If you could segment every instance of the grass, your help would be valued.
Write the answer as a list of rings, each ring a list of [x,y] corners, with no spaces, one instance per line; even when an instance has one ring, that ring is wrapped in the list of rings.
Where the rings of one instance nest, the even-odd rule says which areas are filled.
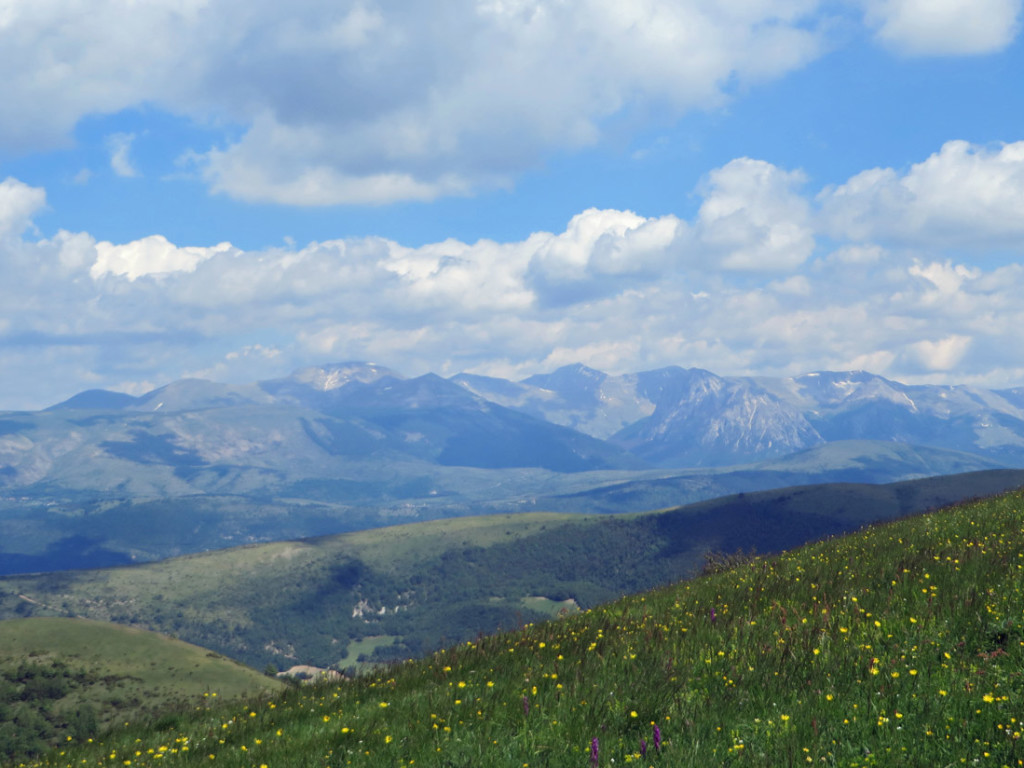
[[[14,666],[29,656],[38,662],[49,659],[60,660],[100,676],[113,675],[132,680],[140,693],[153,702],[160,690],[173,690],[176,697],[202,697],[202,693],[217,690],[229,698],[258,692],[282,690],[284,685],[236,662],[202,648],[144,630],[82,619],[34,618],[0,622],[0,667]]]
[[[147,631],[86,620],[54,618],[36,618],[0,622],[0,755],[33,753],[72,734],[80,738],[93,735],[99,729],[139,718],[153,719],[196,706],[207,698],[210,691],[218,691],[222,700],[281,692],[286,685],[207,650]]]
[[[290,691],[274,700],[229,706],[208,704],[172,729],[158,731],[142,724],[116,730],[95,744],[70,744],[35,764],[41,766],[159,766],[164,764],[282,768],[317,766],[623,766],[875,766],[1024,765],[1024,496],[1016,493],[861,531],[770,558],[755,559],[731,570],[638,595],[566,618],[464,643],[419,662],[408,662],[342,685]]]
[[[371,657],[378,648],[386,647],[393,644],[398,636],[382,635],[364,637],[349,643],[344,656],[340,659],[338,666],[346,669],[353,668],[360,672],[370,669],[374,666],[365,659]]]

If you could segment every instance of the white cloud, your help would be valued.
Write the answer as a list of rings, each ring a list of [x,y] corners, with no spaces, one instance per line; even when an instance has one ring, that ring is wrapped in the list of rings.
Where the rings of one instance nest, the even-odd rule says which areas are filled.
[[[745,271],[771,271],[793,269],[807,260],[814,248],[814,236],[809,224],[809,207],[806,199],[795,191],[806,181],[801,172],[787,172],[767,162],[741,157],[712,172],[707,181],[708,190],[698,215],[697,235],[702,251],[714,259],[713,267]]]
[[[930,371],[948,371],[954,368],[963,358],[971,344],[972,339],[968,336],[954,334],[936,341],[924,340],[909,345],[910,349],[918,356],[924,367]]]
[[[132,144],[136,137],[131,133],[116,133],[107,137],[106,142],[110,157],[110,165],[115,174],[121,177],[133,178],[139,175],[131,160],[130,155]]]
[[[966,55],[992,53],[1006,47],[1018,33],[1021,10],[1021,0],[865,0],[867,22],[876,29],[877,37],[882,43],[900,53],[908,55]]]
[[[622,291],[627,286],[657,279],[672,270],[678,251],[678,243],[686,237],[688,225],[672,215],[648,219],[629,211],[588,209],[572,218],[563,234],[555,235],[539,235],[530,240],[526,280],[545,305],[563,305]]]
[[[575,359],[615,373],[681,363],[728,374],[780,375],[823,369],[866,368],[898,378],[1001,386],[1018,385],[1006,355],[1024,346],[1024,264],[986,265],[987,251],[962,252],[965,236],[929,239],[913,212],[972,188],[971,175],[1012,178],[1005,151],[963,153],[981,162],[962,173],[931,173],[898,210],[865,209],[850,189],[873,174],[854,176],[843,196],[831,190],[817,197],[828,211],[819,215],[801,174],[745,158],[708,173],[700,209],[690,220],[611,209],[582,211],[557,232],[538,232],[511,242],[447,240],[412,248],[383,238],[351,238],[246,252],[228,245],[182,247],[157,234],[128,243],[97,242],[87,233],[60,232],[50,239],[32,240],[31,217],[45,203],[45,192],[9,178],[0,188],[0,364],[0,407],[49,404],[88,386],[115,386],[127,381],[160,382],[199,371],[234,382],[276,376],[302,366],[335,360],[370,359],[411,374],[433,371],[529,375]],[[976,221],[953,222],[1002,243],[1016,223],[1003,223],[1005,193],[968,202]],[[887,184],[890,193],[922,183],[917,166]],[[870,239],[848,238],[836,222],[854,221]],[[892,245],[897,233],[916,248]],[[796,236],[774,236],[778,227]]]
[[[18,236],[30,225],[32,216],[45,205],[46,197],[45,190],[41,188],[31,187],[16,179],[8,176],[0,185],[0,240],[9,236]]]
[[[982,273],[977,269],[971,269],[963,265],[953,265],[948,259],[945,263],[933,262],[926,264],[915,263],[908,270],[911,275],[923,278],[932,284],[939,294],[950,294],[957,293],[963,285],[965,280],[978,278]]]
[[[198,264],[216,255],[233,255],[238,252],[227,242],[208,248],[198,247],[177,247],[160,235],[154,235],[122,245],[114,245],[108,242],[100,242],[95,245],[96,259],[89,271],[93,278],[99,278],[106,274],[123,276],[132,281],[146,275],[164,275],[176,272],[194,272]]]
[[[656,104],[672,113],[723,103],[723,84],[776,78],[817,56],[820,40],[802,24],[817,3],[792,1],[768,4],[731,0],[716,4],[642,1],[626,5],[608,0],[578,0],[566,3],[470,3],[464,0],[443,13],[413,5],[379,9],[365,38],[373,53],[326,46],[321,51],[324,66],[340,74],[337,80],[299,88],[307,105],[296,112],[296,96],[265,89],[251,128],[240,141],[210,154],[204,173],[214,189],[252,199],[309,204],[358,201],[378,203],[401,199],[422,199],[509,184],[521,169],[536,165],[551,149],[579,149],[600,141],[603,120],[627,108]],[[267,40],[266,61],[281,58],[281,38]]]
[[[891,168],[877,168],[859,173],[840,186],[824,190],[818,197],[825,223],[834,236],[859,241],[887,242],[920,246],[1001,247],[1019,250],[1024,243],[1024,142],[1004,144],[997,148],[977,146],[964,141],[949,141],[937,152],[902,174]]]
[[[422,200],[510,184],[521,171],[539,165],[552,151],[580,149],[601,141],[607,118],[633,110],[655,109],[669,116],[722,104],[735,88],[782,76],[816,58],[824,46],[818,0],[721,0],[712,4],[701,0],[567,0],[563,2],[454,0],[443,5],[356,0],[284,4],[262,0],[153,0],[145,3],[99,0],[78,7],[54,0],[8,0],[0,33],[0,103],[0,145],[43,149],[68,143],[80,118],[145,106],[194,119],[206,126],[231,125],[218,146],[193,148],[211,189],[240,199],[311,205]],[[115,170],[128,171],[126,142],[112,156]]]

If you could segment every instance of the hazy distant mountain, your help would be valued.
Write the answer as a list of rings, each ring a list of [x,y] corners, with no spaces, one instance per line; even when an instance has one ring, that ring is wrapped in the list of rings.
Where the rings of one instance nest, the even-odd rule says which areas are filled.
[[[9,414],[0,420],[0,487],[22,487],[42,483],[67,488],[155,496],[200,492],[250,493],[258,488],[271,491],[302,478],[345,476],[345,464],[369,461],[381,466],[396,462],[425,462],[430,465],[488,468],[536,467],[558,472],[639,468],[643,463],[623,449],[590,436],[492,403],[434,374],[407,380],[379,368],[352,364],[299,372],[289,379],[246,386],[230,386],[195,380],[178,381],[134,399],[112,393],[84,393],[42,412]]]
[[[721,377],[704,370],[673,367],[615,377],[577,364],[517,382],[463,374],[447,380],[431,374],[410,379],[374,364],[347,363],[304,369],[282,379],[232,386],[193,379],[174,382],[137,397],[96,390],[82,393],[43,411],[0,413],[0,565],[0,570],[100,565],[155,558],[236,544],[354,530],[403,521],[510,511],[637,511],[787,485],[847,481],[874,483],[1024,465],[1024,390],[994,392],[964,387],[909,387],[866,373],[818,373],[787,379]]]
[[[651,414],[656,406],[637,388],[636,376],[611,376],[582,365],[578,364],[562,368],[551,374],[533,376],[520,382],[460,373],[451,380],[484,398],[551,422],[566,426],[605,440],[626,426]]]
[[[722,377],[704,370],[673,367],[615,377],[578,365],[570,365],[548,374],[514,382],[462,374],[451,379],[484,397],[522,411],[609,440],[654,465],[664,467],[717,466],[758,461],[840,440],[878,440],[976,453],[1010,466],[1024,464],[1024,388],[996,391],[967,387],[904,385],[867,372],[815,372],[792,378]]]
[[[615,377],[578,364],[516,382],[465,374],[446,380],[432,374],[409,379],[376,364],[351,362],[303,369],[286,378],[244,385],[227,385],[192,379],[174,382],[138,397],[97,390],[82,393],[41,412],[0,415],[0,487],[45,486],[155,496],[195,493],[273,493],[309,478],[365,479],[395,464],[473,468],[488,469],[539,468],[559,473],[658,468],[718,467],[763,462],[839,441],[867,440],[967,453],[986,460],[971,468],[1024,465],[1024,389],[996,392],[967,387],[908,386],[863,372],[820,372],[787,379],[723,377],[704,370],[673,367]]]

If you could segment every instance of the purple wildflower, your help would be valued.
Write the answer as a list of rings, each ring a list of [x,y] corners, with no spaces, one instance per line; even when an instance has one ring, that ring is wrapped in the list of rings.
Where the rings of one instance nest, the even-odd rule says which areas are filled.
[[[655,750],[660,751],[662,739],[661,738],[661,732],[658,725],[656,723],[653,727],[653,745]]]
[[[592,768],[598,768],[599,762],[599,739],[596,737],[592,739],[590,753],[590,759]]]
[[[715,623],[717,616],[715,609],[712,606],[709,613],[710,621],[713,625]]]
[[[522,700],[524,715],[528,716],[529,714],[530,706],[528,696],[524,694]]]
[[[640,750],[641,758],[644,758],[646,756],[647,748],[647,741],[641,737],[640,742]]]

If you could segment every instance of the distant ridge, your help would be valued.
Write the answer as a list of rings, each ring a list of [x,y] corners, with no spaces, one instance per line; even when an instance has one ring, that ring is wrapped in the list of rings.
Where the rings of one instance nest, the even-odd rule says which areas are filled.
[[[101,389],[85,390],[60,403],[50,406],[47,411],[72,409],[93,410],[119,410],[135,403],[138,399],[128,394]]]
[[[446,643],[462,642],[502,627],[507,629],[565,611],[588,608],[619,596],[695,575],[709,552],[776,552],[875,523],[1023,486],[1024,470],[998,470],[880,485],[845,483],[793,487],[739,494],[655,512],[629,515],[522,513],[457,518],[208,552],[133,567],[0,578],[0,619],[24,615],[75,615],[138,625],[174,635],[261,668],[272,662],[281,669],[299,663],[346,668],[360,664],[360,655],[378,662],[419,655]]]

